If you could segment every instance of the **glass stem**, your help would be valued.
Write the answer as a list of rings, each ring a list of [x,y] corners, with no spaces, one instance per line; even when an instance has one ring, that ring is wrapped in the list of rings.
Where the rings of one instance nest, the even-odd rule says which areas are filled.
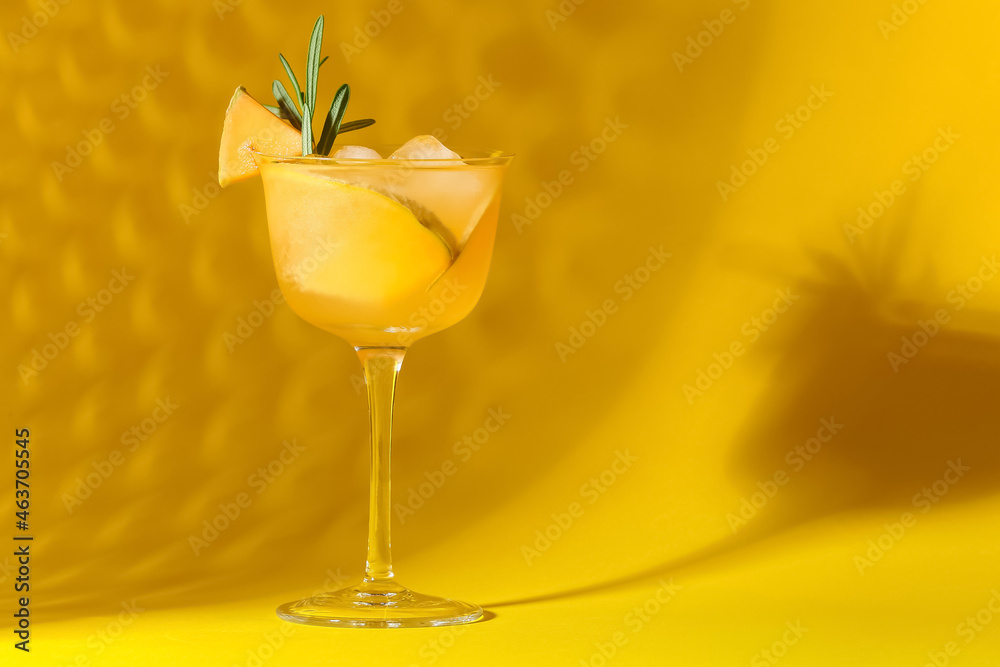
[[[370,415],[371,445],[369,521],[367,560],[364,580],[366,584],[388,583],[393,577],[391,558],[390,531],[391,510],[390,469],[392,413],[396,379],[405,353],[405,347],[356,347],[356,351],[363,365],[368,395]]]

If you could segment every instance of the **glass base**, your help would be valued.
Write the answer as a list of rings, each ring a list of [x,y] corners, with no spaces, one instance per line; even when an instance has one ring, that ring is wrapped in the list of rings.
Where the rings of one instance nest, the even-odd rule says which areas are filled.
[[[285,620],[298,623],[323,626],[381,628],[405,628],[455,625],[474,622],[482,617],[483,611],[478,605],[417,593],[391,582],[365,582],[354,586],[281,605],[277,609],[278,616]]]

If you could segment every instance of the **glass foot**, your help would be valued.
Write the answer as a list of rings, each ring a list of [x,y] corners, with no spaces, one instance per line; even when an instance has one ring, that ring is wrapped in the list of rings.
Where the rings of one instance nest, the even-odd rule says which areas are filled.
[[[278,616],[284,620],[304,624],[326,626],[384,628],[442,626],[470,623],[482,618],[483,612],[479,606],[463,602],[413,592],[393,582],[365,582],[354,586],[281,605],[277,609]]]

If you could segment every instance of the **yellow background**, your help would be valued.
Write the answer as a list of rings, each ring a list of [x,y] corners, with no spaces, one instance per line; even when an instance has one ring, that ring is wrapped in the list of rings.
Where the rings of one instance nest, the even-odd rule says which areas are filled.
[[[33,651],[23,657],[5,629],[0,663],[50,665],[249,665],[420,665],[601,664],[600,645],[625,637],[608,665],[772,665],[760,652],[775,649],[784,665],[922,665],[955,641],[954,665],[1000,665],[1000,616],[969,636],[958,625],[987,606],[999,584],[997,405],[1000,394],[1000,280],[989,281],[960,312],[947,296],[999,250],[1000,4],[986,0],[909,2],[891,32],[893,1],[586,2],[557,22],[558,2],[403,2],[402,11],[348,62],[340,49],[387,3],[68,0],[16,52],[10,40],[45,3],[19,1],[2,4],[3,139],[0,268],[5,379],[0,388],[0,412],[11,449],[14,427],[32,429]],[[252,181],[218,193],[213,184],[223,112],[237,84],[266,101],[281,50],[301,72],[310,28],[320,12],[327,21],[320,108],[343,80],[353,87],[348,117],[379,120],[349,141],[395,142],[440,128],[452,144],[513,150],[491,280],[478,307],[463,323],[417,344],[405,361],[397,398],[393,489],[398,503],[450,459],[458,469],[415,513],[393,527],[397,574],[414,589],[483,603],[490,620],[460,629],[353,631],[282,625],[274,606],[361,573],[367,506],[367,422],[356,357],[346,344],[302,322],[283,304],[230,353],[223,338],[275,289],[260,184]],[[897,374],[886,357],[942,307],[950,319]],[[253,502],[196,557],[188,540],[243,491]],[[716,185],[771,137],[779,147],[725,202]],[[898,178],[907,189],[851,244],[844,228]],[[780,468],[789,478],[735,534],[727,518]],[[259,495],[247,479],[293,439],[306,449]],[[94,151],[61,180],[52,166],[106,118],[114,125]],[[844,427],[798,472],[784,458],[831,417]],[[564,362],[556,348],[609,298],[618,309]],[[133,453],[119,439],[168,397],[179,406]],[[584,512],[529,564],[522,549],[575,501]],[[125,459],[71,514],[63,500],[116,449]],[[629,299],[614,287],[660,246],[673,256]],[[863,575],[855,561],[906,511],[917,519]],[[746,350],[693,402],[683,391],[736,341]],[[88,323],[77,311],[123,268],[135,279]],[[924,513],[912,500],[958,460],[970,470]],[[484,425],[492,407],[511,416],[466,462],[452,447]],[[35,377],[17,371],[73,321],[81,330]],[[903,170],[948,127],[959,137],[916,182]],[[526,227],[512,221],[566,168],[574,180]],[[743,328],[788,288],[798,299],[753,343]],[[681,72],[674,58],[727,8],[733,19]],[[609,118],[628,125],[584,171],[575,151],[599,137]],[[791,136],[776,124],[809,100],[813,86],[833,93]],[[445,114],[475,92],[481,76],[500,83],[456,129]],[[167,74],[125,118],[115,100],[142,83],[149,66]],[[638,459],[600,494],[581,487],[612,464],[619,450]],[[5,628],[14,605],[8,555],[0,558]],[[11,464],[3,464],[4,534],[12,533]],[[665,605],[654,601],[661,579],[681,587]],[[131,601],[145,609],[122,629],[116,615]],[[647,604],[657,612],[638,625],[632,608]],[[788,623],[809,629],[782,648]]]

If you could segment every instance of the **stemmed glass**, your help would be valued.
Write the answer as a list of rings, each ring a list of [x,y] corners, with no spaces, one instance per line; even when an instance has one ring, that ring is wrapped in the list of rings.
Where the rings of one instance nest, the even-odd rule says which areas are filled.
[[[395,582],[390,553],[390,462],[392,411],[396,379],[406,350],[416,340],[454,324],[471,312],[485,285],[496,232],[502,177],[513,155],[496,151],[458,151],[462,159],[386,159],[277,156],[253,153],[263,180],[271,247],[279,285],[290,307],[305,320],[345,339],[354,347],[363,366],[370,409],[371,451],[368,547],[364,579],[357,585],[281,605],[276,612],[285,620],[306,624],[357,627],[411,627],[462,624],[480,619],[483,610],[477,605],[414,592]]]

